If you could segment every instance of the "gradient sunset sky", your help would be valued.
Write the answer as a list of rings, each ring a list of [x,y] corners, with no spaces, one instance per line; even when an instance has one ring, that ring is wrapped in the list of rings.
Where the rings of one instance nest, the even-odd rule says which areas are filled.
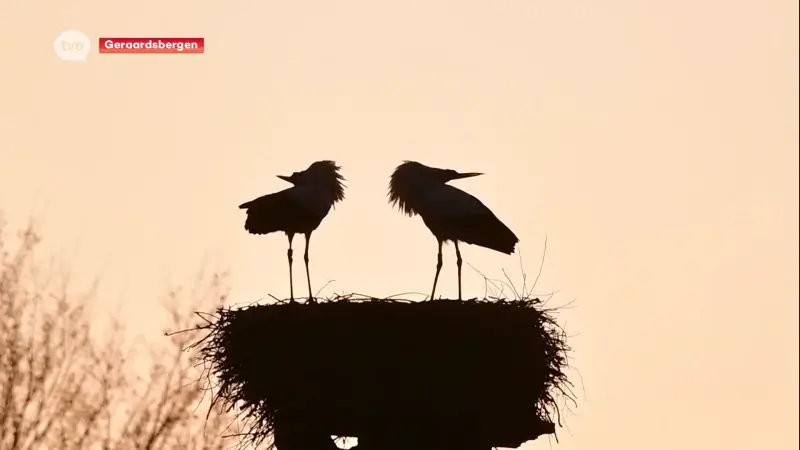
[[[274,175],[292,173],[319,159],[336,159],[348,180],[347,197],[316,231],[310,253],[314,286],[335,280],[323,293],[355,291],[378,296],[431,289],[437,245],[419,218],[407,219],[387,205],[388,175],[402,159],[487,175],[453,183],[481,198],[519,237],[524,269],[532,278],[538,270],[546,234],[548,248],[538,293],[558,290],[553,304],[575,303],[560,316],[572,338],[579,408],[566,416],[559,443],[542,439],[522,448],[573,450],[786,450],[798,447],[798,3],[786,0],[430,1],[379,2],[359,1],[238,2],[79,0],[64,2],[28,0],[0,4],[0,210],[16,225],[34,215],[41,218],[49,252],[73,262],[75,274],[102,274],[102,292],[110,306],[121,300],[132,327],[151,339],[161,338],[151,318],[161,313],[158,298],[169,283],[187,281],[205,263],[232,270],[233,302],[288,296],[284,236],[256,237],[245,233],[239,203],[288,186]],[[87,34],[96,47],[98,37],[205,37],[205,55],[100,55],[94,47],[86,63],[60,61],[53,52],[53,39],[71,27]],[[505,269],[520,282],[520,259],[464,245],[464,261],[495,278]],[[439,294],[456,295],[454,247],[446,247]],[[483,278],[465,268],[465,296],[483,295]],[[302,264],[294,280],[304,293]]]

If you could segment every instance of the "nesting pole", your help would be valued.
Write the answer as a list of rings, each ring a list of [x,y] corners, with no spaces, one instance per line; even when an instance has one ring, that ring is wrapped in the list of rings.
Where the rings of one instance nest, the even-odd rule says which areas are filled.
[[[335,204],[344,199],[344,179],[333,161],[317,161],[304,171],[279,177],[295,186],[239,205],[248,212],[244,228],[253,235],[284,231],[289,242],[290,299],[273,304],[219,309],[215,321],[207,325],[212,334],[202,339],[201,355],[217,379],[215,401],[238,407],[250,424],[250,438],[254,445],[271,438],[277,450],[335,450],[331,435],[358,437],[357,450],[489,450],[495,447],[517,447],[540,436],[555,433],[556,394],[569,392],[569,383],[563,371],[568,361],[565,335],[551,314],[536,298],[462,300],[460,241],[511,255],[519,238],[477,198],[449,185],[448,181],[482,175],[429,167],[417,162],[405,162],[396,168],[390,179],[389,200],[408,215],[419,215],[438,241],[437,266],[429,301],[338,296],[316,303],[311,290],[308,252],[310,237]],[[454,242],[458,272],[458,301],[434,299],[442,261],[442,244],[448,241]],[[294,234],[306,235],[305,261],[309,302],[295,302],[292,277]]]
[[[472,301],[440,300],[420,302],[339,297],[313,304],[287,303],[219,310],[210,336],[201,352],[218,381],[217,401],[238,405],[251,422],[251,437],[256,443],[273,434],[278,450],[333,450],[331,435],[358,437],[357,450],[396,450],[412,448],[420,450],[487,450],[493,447],[517,447],[540,436],[556,432],[552,416],[556,395],[569,384],[563,371],[567,361],[565,336],[550,313],[533,298],[514,301]]]

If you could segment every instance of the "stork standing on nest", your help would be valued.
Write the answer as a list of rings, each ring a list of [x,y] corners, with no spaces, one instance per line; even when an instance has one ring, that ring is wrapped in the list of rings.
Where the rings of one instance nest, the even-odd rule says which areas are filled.
[[[245,228],[251,234],[263,235],[278,231],[284,232],[288,236],[289,246],[287,253],[289,268],[290,300],[294,302],[292,274],[293,251],[292,242],[295,234],[305,234],[305,249],[304,256],[309,294],[309,301],[314,301],[311,288],[309,269],[309,243],[312,232],[317,229],[321,222],[327,215],[334,204],[344,199],[344,178],[339,172],[341,168],[332,161],[316,161],[305,170],[288,176],[277,175],[281,179],[291,183],[295,186],[276,193],[265,195],[240,205],[239,209],[245,209],[247,213]]]
[[[412,161],[406,161],[397,167],[391,176],[389,190],[389,202],[397,207],[408,216],[420,215],[428,228],[438,240],[438,255],[436,273],[430,298],[434,299],[435,290],[442,265],[442,243],[452,241],[455,247],[458,272],[458,300],[462,299],[461,279],[462,259],[458,245],[459,241],[497,251],[506,254],[512,254],[519,240],[512,231],[497,218],[480,200],[461,190],[446,183],[452,180],[478,176],[483,173],[460,173],[453,170],[434,168]]]

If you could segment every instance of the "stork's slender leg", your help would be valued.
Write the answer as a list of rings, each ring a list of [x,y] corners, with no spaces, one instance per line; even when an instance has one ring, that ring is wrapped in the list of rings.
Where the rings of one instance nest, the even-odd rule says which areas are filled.
[[[287,253],[289,269],[290,293],[290,302],[294,302],[293,291],[292,267],[293,257],[292,243],[294,234],[287,234],[288,239],[289,243],[289,247]]]
[[[309,263],[309,245],[311,233],[306,233],[305,236],[306,240],[305,241],[305,250],[304,254],[305,268],[306,268],[309,297],[308,296],[309,302],[315,302],[312,293],[310,280]]]
[[[456,253],[456,257],[458,276],[458,300],[462,300],[462,292],[461,281],[462,279],[461,275],[462,271],[462,259],[457,240],[454,240],[455,249]]]
[[[437,239],[438,241],[438,256],[436,270],[435,278],[434,279],[432,291],[430,299],[433,300],[438,279],[442,265],[442,244],[443,244],[442,240]]]

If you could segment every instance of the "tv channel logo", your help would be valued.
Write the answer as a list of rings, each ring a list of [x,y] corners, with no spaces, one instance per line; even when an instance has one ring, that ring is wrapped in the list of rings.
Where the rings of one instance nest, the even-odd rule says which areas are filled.
[[[53,45],[56,55],[61,59],[65,61],[81,61],[86,62],[91,46],[88,36],[77,30],[68,30],[61,33],[56,39]]]

